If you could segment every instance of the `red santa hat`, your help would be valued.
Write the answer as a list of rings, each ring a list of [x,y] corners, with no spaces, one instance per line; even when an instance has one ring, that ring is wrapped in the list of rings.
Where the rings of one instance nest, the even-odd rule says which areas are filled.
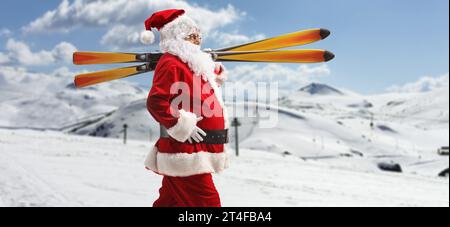
[[[155,13],[145,21],[145,26],[146,30],[141,35],[141,43],[148,45],[153,44],[155,40],[155,36],[151,28],[155,28],[160,31],[161,36],[161,40],[168,39],[175,39],[180,37],[184,37],[190,34],[195,31],[199,31],[197,24],[190,18],[185,15],[185,10],[179,9],[171,9],[167,10],[161,11]]]

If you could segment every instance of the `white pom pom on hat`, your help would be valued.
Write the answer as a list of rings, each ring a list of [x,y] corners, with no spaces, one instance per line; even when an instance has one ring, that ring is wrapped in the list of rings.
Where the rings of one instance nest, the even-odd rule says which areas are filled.
[[[146,45],[150,45],[154,43],[155,41],[155,34],[150,30],[146,30],[141,33],[140,38],[141,43],[145,44]]]
[[[152,28],[155,28],[160,31],[165,25],[170,23],[176,19],[180,16],[185,14],[185,10],[175,9],[168,9],[170,10],[165,10],[154,13],[152,16],[145,21],[145,25],[146,31],[143,31],[140,36],[140,40],[142,44],[148,45],[153,44],[155,41],[155,35],[152,31]]]

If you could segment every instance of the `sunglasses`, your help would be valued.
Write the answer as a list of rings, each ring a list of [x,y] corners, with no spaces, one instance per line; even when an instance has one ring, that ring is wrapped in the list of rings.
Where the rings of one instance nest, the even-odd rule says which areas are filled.
[[[191,34],[185,37],[187,38],[184,39],[189,40],[201,40],[202,38],[201,34]]]

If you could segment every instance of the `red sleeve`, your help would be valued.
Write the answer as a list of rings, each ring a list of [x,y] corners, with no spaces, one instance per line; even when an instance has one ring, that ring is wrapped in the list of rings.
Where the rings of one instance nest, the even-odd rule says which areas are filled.
[[[155,73],[153,81],[153,85],[148,97],[147,102],[147,108],[150,113],[154,118],[158,122],[168,129],[176,125],[178,120],[178,108],[172,107],[170,102],[177,94],[170,94],[170,90],[172,85],[176,82],[181,81],[179,69],[174,65],[166,67],[162,67],[159,71]]]

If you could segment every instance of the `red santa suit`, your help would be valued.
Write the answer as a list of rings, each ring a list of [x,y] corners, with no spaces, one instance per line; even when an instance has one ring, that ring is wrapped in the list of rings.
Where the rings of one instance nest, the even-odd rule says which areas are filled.
[[[191,143],[187,141],[197,127],[205,131],[223,131],[229,127],[221,91],[217,82],[217,77],[224,76],[224,73],[213,72],[216,66],[209,56],[183,38],[198,30],[194,22],[184,14],[184,10],[169,10],[156,13],[146,21],[147,31],[156,26],[161,32],[161,49],[164,53],[155,70],[153,85],[148,97],[147,106],[149,112],[167,131],[168,136],[160,138],[147,157],[145,164],[147,169],[164,176],[159,198],[153,205],[157,207],[185,206],[194,207],[206,206],[210,207],[221,206],[219,195],[215,187],[211,174],[220,172],[228,167],[228,158],[224,144],[198,143]]]

